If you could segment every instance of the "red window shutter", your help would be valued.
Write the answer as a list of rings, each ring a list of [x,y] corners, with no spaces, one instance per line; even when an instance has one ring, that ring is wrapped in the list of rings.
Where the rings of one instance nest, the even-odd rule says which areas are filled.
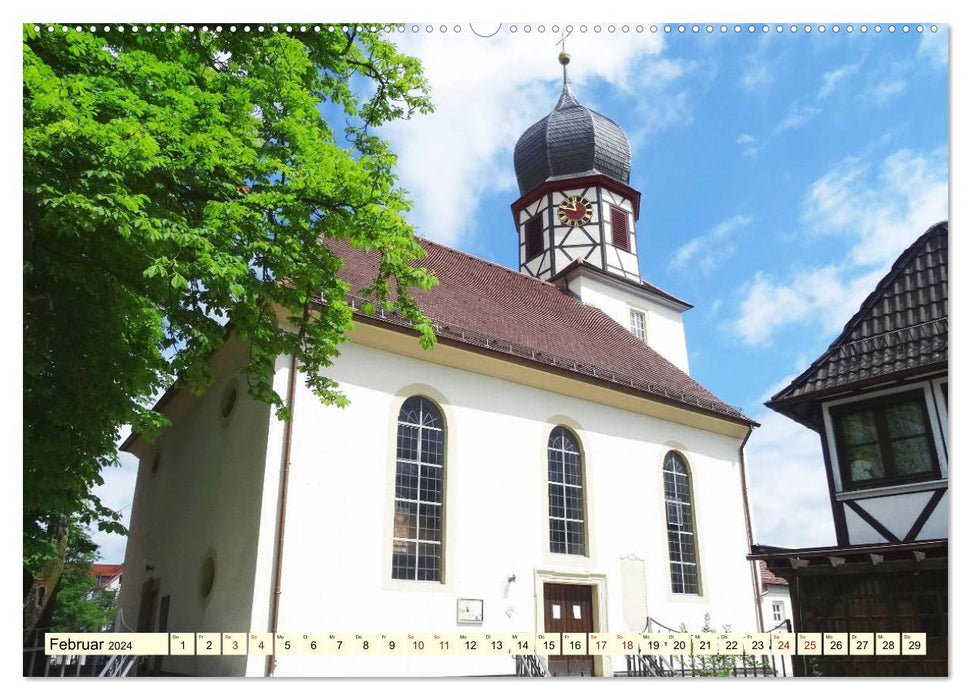
[[[616,247],[628,251],[630,250],[630,244],[627,213],[616,207],[611,207],[611,230],[612,244]]]
[[[545,248],[543,237],[543,227],[542,214],[535,216],[526,223],[525,228],[525,247],[526,245],[525,258],[526,261],[530,260],[541,254]]]

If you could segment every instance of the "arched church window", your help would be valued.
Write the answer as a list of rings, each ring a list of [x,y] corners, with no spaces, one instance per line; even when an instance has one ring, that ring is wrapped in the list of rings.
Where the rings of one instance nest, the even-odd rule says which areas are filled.
[[[556,553],[576,554],[585,555],[585,534],[582,465],[582,459],[577,438],[568,429],[558,426],[551,432],[548,444],[549,525],[550,551]]]
[[[444,459],[445,427],[441,412],[429,399],[415,395],[404,402],[398,416],[392,566],[392,579],[427,581],[442,581],[444,487]]]
[[[692,503],[691,479],[686,460],[678,453],[670,450],[665,457],[663,465],[663,472],[670,567],[673,593],[695,594],[699,593],[696,549]]]

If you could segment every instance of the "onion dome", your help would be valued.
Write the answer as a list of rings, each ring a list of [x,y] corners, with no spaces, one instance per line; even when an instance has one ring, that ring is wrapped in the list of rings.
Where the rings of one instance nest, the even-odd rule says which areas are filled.
[[[520,194],[525,194],[547,181],[600,174],[629,185],[631,158],[630,141],[622,128],[610,119],[581,105],[572,90],[565,70],[570,56],[561,52],[560,61],[564,66],[564,82],[560,97],[553,111],[528,128],[519,139],[514,149],[514,163]]]

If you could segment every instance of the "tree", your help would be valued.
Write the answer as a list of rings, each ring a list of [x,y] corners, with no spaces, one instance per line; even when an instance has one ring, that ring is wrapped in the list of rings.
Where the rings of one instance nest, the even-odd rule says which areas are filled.
[[[432,109],[420,65],[373,31],[320,31],[298,26],[291,32],[214,32],[186,26],[94,33],[26,26],[23,31],[24,311],[24,565],[28,570],[55,556],[66,519],[124,532],[116,515],[91,494],[103,468],[117,463],[116,442],[126,424],[152,440],[166,420],[146,406],[173,378],[198,393],[207,386],[209,354],[224,341],[227,325],[250,346],[246,372],[251,395],[274,405],[281,419],[288,418],[284,400],[272,390],[273,362],[281,354],[296,356],[312,389],[324,402],[347,403],[325,372],[345,338],[351,318],[338,258],[320,241],[337,238],[380,256],[380,271],[366,295],[413,323],[424,347],[434,343],[433,327],[408,292],[433,285],[434,276],[414,264],[424,253],[403,216],[410,206],[394,175],[395,156],[373,130],[382,123]],[[342,143],[321,115],[321,104],[346,116]]]
[[[82,527],[74,523],[70,528],[70,532],[63,570],[54,595],[53,611],[51,627],[52,631],[67,632],[97,632],[113,622],[115,614],[115,592],[104,589],[96,590],[96,580],[92,573],[98,550]]]

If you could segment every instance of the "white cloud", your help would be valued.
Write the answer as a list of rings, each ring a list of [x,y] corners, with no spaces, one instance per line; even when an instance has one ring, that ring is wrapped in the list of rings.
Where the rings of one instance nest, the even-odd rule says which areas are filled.
[[[736,143],[742,148],[741,152],[744,157],[754,157],[759,151],[757,139],[750,134],[744,133],[738,136]]]
[[[902,149],[885,158],[876,169],[860,158],[847,158],[811,185],[804,200],[802,218],[805,235],[839,237],[845,240],[846,250],[842,261],[823,266],[794,269],[781,279],[760,271],[741,291],[743,297],[736,316],[729,324],[730,330],[745,343],[751,345],[766,345],[777,331],[789,325],[811,323],[823,333],[835,335],[856,311],[902,251],[930,226],[947,217],[948,192],[945,150],[939,149],[926,155]]]
[[[948,180],[946,151],[942,148],[925,154],[903,149],[885,158],[876,172],[865,162],[856,158],[847,158],[812,185],[803,205],[803,221],[812,232],[823,234],[839,234],[856,239],[856,244],[851,248],[848,261],[852,265],[889,265],[922,231],[948,216]]]
[[[822,99],[832,94],[838,83],[842,81],[857,71],[860,65],[856,64],[847,64],[824,74],[823,79],[823,83],[818,92],[816,98],[817,100]]]
[[[796,104],[792,104],[787,114],[776,126],[774,132],[778,133],[798,127],[807,122],[815,115],[820,112],[820,108],[809,106],[800,107]]]
[[[683,269],[689,266],[705,275],[711,272],[734,253],[737,248],[730,239],[731,234],[751,223],[753,217],[737,215],[720,223],[704,234],[694,238],[679,248],[675,253],[670,265],[671,269]]]
[[[918,55],[926,59],[936,68],[946,67],[948,63],[948,32],[946,28],[941,28],[936,33],[925,31],[921,38],[918,50]]]
[[[473,213],[481,199],[489,193],[511,189],[517,192],[512,164],[512,150],[522,131],[553,109],[560,90],[561,69],[550,49],[550,35],[501,32],[486,42],[469,32],[458,34],[451,32],[430,37],[403,35],[398,42],[401,51],[421,58],[436,109],[435,113],[388,125],[384,131],[397,155],[402,185],[408,189],[415,204],[411,219],[418,224],[419,234],[455,246],[475,235]],[[687,97],[683,92],[657,100],[659,90],[666,90],[694,66],[689,63],[659,57],[664,41],[660,35],[646,35],[637,41],[607,41],[593,35],[575,34],[569,39],[570,79],[581,102],[596,110],[591,89],[584,87],[598,80],[609,81],[614,88],[631,92],[632,108],[624,123],[636,148],[636,137],[687,117]]]
[[[749,91],[754,91],[772,82],[773,78],[772,74],[766,63],[754,63],[747,68],[743,73],[740,80],[742,87]]]
[[[754,417],[761,425],[753,433],[746,447],[746,462],[756,541],[760,544],[795,547],[819,546],[837,543],[820,441],[816,433],[775,412],[767,411]]]
[[[870,89],[867,94],[872,99],[878,102],[884,102],[901,93],[907,87],[907,82],[903,80],[890,80],[881,82]]]

